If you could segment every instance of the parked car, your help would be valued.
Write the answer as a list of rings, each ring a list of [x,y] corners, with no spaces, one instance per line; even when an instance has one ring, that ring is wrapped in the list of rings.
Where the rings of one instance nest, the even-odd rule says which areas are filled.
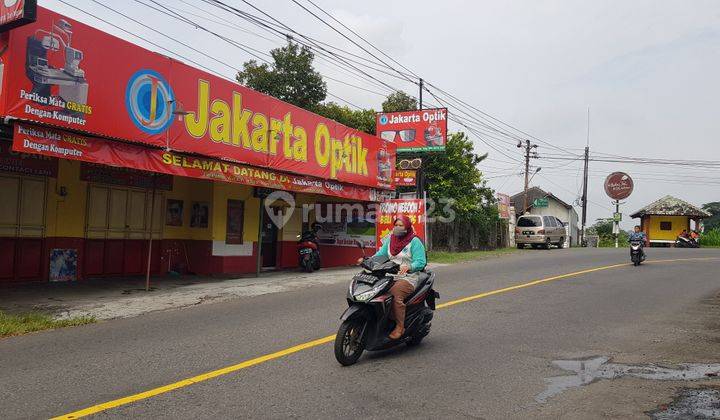
[[[515,232],[515,241],[518,248],[522,249],[528,244],[535,248],[541,247],[549,249],[552,244],[562,248],[565,242],[566,230],[564,223],[554,216],[524,215],[517,220]]]

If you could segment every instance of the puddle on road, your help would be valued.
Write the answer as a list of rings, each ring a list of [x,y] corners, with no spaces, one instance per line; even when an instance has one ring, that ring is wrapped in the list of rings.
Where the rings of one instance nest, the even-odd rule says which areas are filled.
[[[716,389],[685,389],[677,399],[670,404],[657,410],[647,413],[652,419],[659,420],[690,419],[716,419],[720,418],[720,392]]]
[[[572,388],[580,387],[601,379],[614,379],[628,376],[650,380],[693,380],[714,378],[720,374],[720,364],[681,364],[676,367],[667,367],[655,365],[630,365],[610,363],[608,357],[596,357],[588,359],[572,360],[559,360],[551,362],[559,368],[574,373],[569,375],[546,378],[547,389],[536,396],[535,400],[540,403],[544,403],[550,398]]]

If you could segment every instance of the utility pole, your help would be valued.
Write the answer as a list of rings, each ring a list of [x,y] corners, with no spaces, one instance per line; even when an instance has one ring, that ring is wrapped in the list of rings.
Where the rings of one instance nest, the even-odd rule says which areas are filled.
[[[588,106],[587,138],[587,141],[585,149],[584,158],[584,172],[583,183],[582,206],[582,217],[581,234],[581,238],[580,242],[581,246],[586,246],[586,241],[585,235],[587,216],[587,198],[588,176],[589,152],[590,124],[590,110]]]
[[[536,154],[531,155],[532,149],[539,147],[535,144],[531,144],[530,140],[525,140],[524,145],[522,141],[520,141],[517,146],[519,148],[524,148],[525,166],[525,172],[524,195],[524,203],[522,211],[523,215],[528,207],[527,196],[527,192],[529,187],[530,173],[530,157],[537,158]]]
[[[589,147],[586,146],[585,150],[584,159],[584,170],[583,187],[582,200],[581,198],[582,206],[582,213],[581,236],[581,247],[585,242],[585,233],[587,217],[587,195],[588,173],[589,151]]]
[[[419,81],[419,110],[422,110],[423,108],[423,98],[424,82],[422,78],[420,78]]]

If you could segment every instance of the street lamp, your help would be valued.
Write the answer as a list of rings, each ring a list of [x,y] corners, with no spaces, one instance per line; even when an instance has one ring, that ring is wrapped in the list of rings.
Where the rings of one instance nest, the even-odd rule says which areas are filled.
[[[538,166],[528,181],[528,183],[533,180],[531,179],[543,168],[539,167]]]

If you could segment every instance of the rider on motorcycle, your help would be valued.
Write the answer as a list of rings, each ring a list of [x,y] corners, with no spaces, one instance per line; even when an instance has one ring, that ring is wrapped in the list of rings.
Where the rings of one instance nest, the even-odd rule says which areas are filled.
[[[641,227],[637,224],[634,228],[634,230],[629,236],[628,242],[631,243],[637,241],[643,242],[643,246],[647,244],[647,237],[645,233],[641,231]],[[643,260],[645,257],[644,246],[642,250],[642,254]]]
[[[403,215],[398,215],[394,220],[394,227],[389,239],[385,239],[382,246],[374,256],[384,256],[400,265],[399,271],[394,284],[390,290],[393,297],[392,317],[397,322],[394,329],[389,335],[389,339],[398,340],[405,332],[404,324],[406,307],[404,299],[415,291],[419,277],[419,272],[425,268],[426,264],[425,247],[421,239],[415,235],[410,217]]]

